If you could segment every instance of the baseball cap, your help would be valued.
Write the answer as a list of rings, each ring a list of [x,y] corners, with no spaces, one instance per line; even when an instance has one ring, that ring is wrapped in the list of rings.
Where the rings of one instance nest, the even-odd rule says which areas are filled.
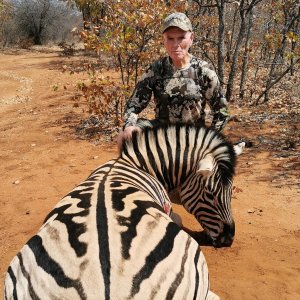
[[[168,28],[173,26],[176,27],[177,27],[185,31],[192,31],[192,25],[189,19],[184,13],[183,13],[178,12],[170,14],[168,17],[166,17],[163,23],[162,30],[162,32],[165,32]]]

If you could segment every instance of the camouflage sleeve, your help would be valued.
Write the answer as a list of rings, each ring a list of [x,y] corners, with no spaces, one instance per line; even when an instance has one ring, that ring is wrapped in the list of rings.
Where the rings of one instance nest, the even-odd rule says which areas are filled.
[[[153,90],[153,82],[154,74],[150,67],[142,76],[138,82],[133,93],[126,103],[125,108],[124,119],[125,123],[125,127],[136,124],[138,118],[138,114],[144,109],[146,108],[151,98]]]
[[[205,97],[211,109],[212,114],[213,118],[211,126],[217,130],[222,131],[226,124],[229,118],[229,114],[228,105],[227,101],[221,90],[219,80],[217,75],[215,71],[209,68],[205,67],[204,69],[203,67],[204,81],[206,85]]]

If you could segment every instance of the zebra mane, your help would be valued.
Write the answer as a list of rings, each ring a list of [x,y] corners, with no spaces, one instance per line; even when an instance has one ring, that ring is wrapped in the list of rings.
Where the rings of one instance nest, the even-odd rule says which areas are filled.
[[[160,125],[153,128],[147,128],[140,132],[134,132],[131,139],[124,141],[121,153],[121,157],[132,162],[137,167],[156,177],[163,183],[168,186],[175,187],[171,184],[179,185],[191,172],[195,172],[200,161],[209,153],[213,158],[216,166],[215,170],[224,184],[233,178],[236,160],[236,155],[232,145],[222,134],[213,129],[202,126],[178,124],[172,125]]]

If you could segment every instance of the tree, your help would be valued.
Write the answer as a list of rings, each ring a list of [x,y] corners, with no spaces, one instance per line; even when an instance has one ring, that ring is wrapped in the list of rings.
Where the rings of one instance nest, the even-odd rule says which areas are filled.
[[[94,25],[98,25],[100,20],[105,16],[105,13],[106,3],[110,1],[98,0],[92,0],[94,1],[86,0],[60,0],[66,2],[70,5],[75,6],[82,14],[83,21],[89,23],[93,23]]]
[[[8,2],[4,0],[0,1],[0,43],[4,46],[6,46],[9,42],[9,32],[14,32],[14,25],[12,21],[13,15],[13,9],[12,4]]]
[[[233,88],[234,84],[234,80],[236,76],[237,70],[238,54],[239,56],[241,46],[246,34],[247,19],[253,12],[254,7],[260,2],[263,0],[255,0],[247,1],[241,0],[239,3],[239,9],[241,22],[240,24],[240,28],[236,42],[229,73],[228,78],[227,84],[226,97],[227,101],[230,101],[232,96]]]
[[[240,84],[240,98],[245,96],[245,87],[250,85],[251,80],[256,83],[251,85],[251,95],[260,94],[263,88],[262,84],[258,85],[256,78],[252,79],[248,77],[249,62],[257,65],[256,76],[260,68],[262,75],[267,69],[269,74],[265,80],[266,84],[263,93],[260,97],[265,96],[265,102],[268,97],[268,90],[274,86],[274,82],[278,83],[288,72],[292,74],[296,71],[297,57],[299,50],[299,1],[295,0],[282,1],[266,0],[189,0],[190,5],[187,12],[193,19],[194,27],[197,31],[196,35],[200,37],[194,48],[200,56],[212,63],[217,71],[222,85],[226,90],[226,97],[229,102],[235,98],[236,82],[239,78]],[[251,33],[255,29],[255,35]],[[255,8],[256,12],[254,17]]]
[[[299,63],[300,51],[296,48],[300,27],[300,5],[299,1],[291,0],[285,1],[271,1],[272,7],[271,11],[273,16],[274,24],[272,33],[266,36],[269,41],[270,47],[274,48],[274,54],[272,62],[270,66],[269,72],[264,91],[257,98],[255,103],[258,104],[261,98],[264,97],[263,103],[269,101],[269,90],[285,76],[288,72],[293,70],[295,64]],[[291,58],[289,66],[283,68],[286,54]],[[290,51],[287,51],[287,45],[290,40],[291,47]],[[293,58],[296,57],[296,62]]]
[[[241,72],[240,87],[239,97],[242,99],[244,98],[245,91],[244,89],[245,83],[247,76],[248,67],[249,53],[251,48],[250,47],[251,33],[253,26],[254,13],[254,9],[252,9],[249,14],[247,23],[246,28],[246,34],[244,48],[243,55]]]
[[[56,31],[57,36],[65,30],[69,30],[73,23],[68,17],[73,15],[75,20],[76,16],[70,9],[60,2],[53,0],[13,0],[12,4],[14,11],[13,15],[14,21],[17,27],[19,36],[32,40],[34,44],[40,45],[45,41]],[[67,21],[71,23],[69,26]]]

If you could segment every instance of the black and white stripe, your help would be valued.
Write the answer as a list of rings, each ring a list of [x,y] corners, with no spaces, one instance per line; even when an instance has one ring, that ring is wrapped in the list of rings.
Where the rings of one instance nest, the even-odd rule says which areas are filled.
[[[165,128],[147,129],[141,134],[135,134],[129,143],[124,142],[122,157],[127,160],[134,163],[137,168],[142,169],[151,174],[159,180],[169,192],[175,188],[179,188],[181,201],[187,211],[193,214],[201,224],[211,238],[214,246],[218,247],[231,245],[233,241],[235,229],[231,206],[232,180],[234,173],[236,158],[242,151],[244,147],[244,142],[233,147],[222,135],[215,131],[204,127],[200,127],[181,125],[175,125]],[[147,156],[147,162],[143,161]]]
[[[216,225],[223,219],[232,220],[229,202],[232,175],[235,157],[232,147],[213,131],[186,126],[172,126],[165,128],[146,130],[140,134],[133,136],[132,140],[125,143],[120,157],[105,164],[93,172],[88,178],[62,199],[50,213],[37,234],[29,240],[12,261],[8,269],[5,281],[5,299],[153,299],[219,299],[209,289],[208,273],[206,261],[196,242],[170,219],[171,206],[166,189],[170,190],[180,185],[183,204],[199,218],[203,225],[207,227],[205,219],[216,213]],[[214,153],[214,161],[213,176],[199,172],[199,162],[209,153]],[[215,209],[208,205],[205,217],[195,202],[215,202],[205,199],[208,190],[219,198]],[[213,183],[214,179],[218,181],[218,187]]]

